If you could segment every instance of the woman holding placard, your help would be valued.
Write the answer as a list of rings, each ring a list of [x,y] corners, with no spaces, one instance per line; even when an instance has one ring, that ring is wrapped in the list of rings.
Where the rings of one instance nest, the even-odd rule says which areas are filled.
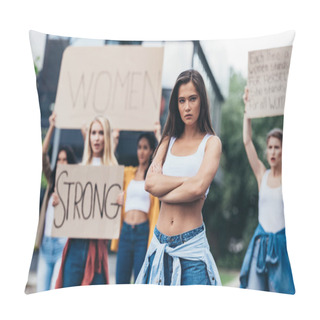
[[[243,141],[249,162],[258,183],[259,193],[259,213],[258,217],[259,223],[247,250],[242,267],[240,275],[240,286],[244,288],[294,294],[295,291],[291,269],[286,246],[285,225],[282,192],[282,130],[278,129],[274,129],[269,132],[267,136],[267,159],[270,169],[266,168],[263,163],[258,157],[257,153],[252,141],[252,137],[251,120],[247,117],[245,112],[243,123]],[[246,106],[249,98],[249,92],[247,87],[243,97]]]
[[[200,73],[194,70],[186,70],[179,75],[172,91],[169,104],[169,114],[164,129],[162,137],[146,177],[146,190],[162,201],[158,221],[142,267],[137,280],[136,284],[183,285],[194,284],[221,285],[219,274],[209,249],[202,216],[202,208],[211,183],[218,169],[221,152],[221,143],[211,127],[207,95],[204,82]]]
[[[82,285],[109,284],[108,263],[108,257],[107,240],[101,239],[69,239],[64,249],[63,259],[58,279],[56,284],[56,288]],[[95,117],[89,126],[88,132],[85,136],[85,140],[82,164],[95,166],[100,165],[117,165],[117,161],[114,155],[111,136],[111,128],[108,119],[101,117]]]
[[[116,274],[116,284],[129,284],[133,270],[135,281],[143,263],[147,249],[152,237],[154,228],[159,214],[159,199],[145,191],[145,178],[150,165],[153,153],[160,138],[160,127],[156,122],[155,135],[152,133],[142,133],[138,138],[137,149],[138,167],[129,166],[125,167],[124,176],[124,196],[119,200],[122,205],[121,228],[120,238],[112,240],[111,246],[111,250],[118,251],[117,255]]]
[[[37,292],[54,288],[54,285],[57,278],[60,266],[63,249],[67,239],[54,237],[51,236],[51,229],[54,217],[54,207],[57,202],[57,195],[55,192],[55,181],[56,169],[58,164],[72,164],[76,163],[75,155],[70,147],[64,146],[59,149],[54,169],[51,169],[48,154],[50,142],[55,126],[55,120],[56,116],[54,112],[49,118],[49,127],[42,146],[42,164],[44,176],[46,177],[47,183],[46,191],[42,202],[38,227],[35,247],[40,248],[37,269]]]

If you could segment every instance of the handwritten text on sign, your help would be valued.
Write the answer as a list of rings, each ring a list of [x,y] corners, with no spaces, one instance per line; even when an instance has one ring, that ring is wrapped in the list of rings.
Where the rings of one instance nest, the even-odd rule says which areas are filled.
[[[283,47],[249,52],[248,57],[248,78],[247,82],[249,90],[249,101],[247,105],[246,112],[249,118],[255,118],[280,115],[283,115],[284,111],[285,100],[287,84],[292,49],[292,45],[287,47]]]
[[[120,229],[120,223],[121,209],[116,200],[118,195],[122,190],[124,166],[94,166],[72,165],[61,165],[57,167],[56,180],[56,191],[59,197],[59,203],[55,208],[52,235],[56,237],[86,238],[101,239],[109,239],[118,238]]]
[[[161,100],[163,51],[162,47],[125,46],[109,46],[98,47],[68,47],[63,55],[55,105],[55,110],[57,114],[56,126],[62,128],[77,129],[86,124],[96,115],[103,115],[110,119],[113,128],[117,128],[125,130],[153,130],[155,121],[159,120]]]

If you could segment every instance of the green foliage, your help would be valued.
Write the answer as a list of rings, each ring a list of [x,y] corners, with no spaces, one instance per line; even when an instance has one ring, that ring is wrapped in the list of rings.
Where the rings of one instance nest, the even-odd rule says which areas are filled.
[[[219,270],[221,269],[230,270],[237,270],[241,267],[244,256],[242,253],[230,253],[228,252],[221,256],[217,262]]]
[[[221,137],[223,148],[219,169],[222,177],[221,182],[218,183],[214,180],[204,207],[203,212],[204,220],[206,224],[208,240],[212,251],[218,265],[227,268],[240,268],[246,249],[258,222],[258,188],[257,183],[247,158],[243,143],[242,134],[244,106],[242,99],[246,80],[242,75],[231,70],[230,77],[229,94],[222,108]],[[252,119],[253,142],[255,146],[259,157],[265,164],[268,167],[265,156],[266,142],[266,135],[274,127],[283,128],[283,117],[268,117],[270,118]],[[230,243],[239,244],[232,247]]]
[[[41,189],[46,189],[48,182],[47,184],[47,179],[46,179],[44,174],[42,172],[41,179]]]
[[[221,280],[222,286],[228,285],[231,282],[238,278],[238,273],[222,270],[220,268],[219,273],[219,275]]]
[[[34,69],[37,76],[39,74],[39,70],[38,63],[40,59],[39,55],[34,61]]]

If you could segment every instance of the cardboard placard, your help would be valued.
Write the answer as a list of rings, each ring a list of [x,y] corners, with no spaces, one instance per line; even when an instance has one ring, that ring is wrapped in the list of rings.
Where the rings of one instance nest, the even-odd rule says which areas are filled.
[[[59,197],[59,203],[54,210],[54,219],[52,229],[52,236],[57,237],[81,238],[92,239],[114,239],[119,237],[120,227],[121,208],[116,202],[117,196],[121,192],[123,185],[124,166],[108,166],[62,165],[58,165],[56,175],[56,191]]]
[[[55,111],[57,115],[56,124],[57,128],[74,129],[79,129],[97,115],[106,116],[111,122],[112,128],[117,128],[123,130],[139,130],[154,131],[154,122],[159,121],[162,85],[162,71],[164,47],[146,47],[130,45],[122,45],[116,46],[110,45],[98,47],[69,47],[64,51],[60,73],[55,104]]]
[[[292,46],[285,47],[275,48],[265,50],[251,51],[248,55],[248,77],[247,84],[249,91],[249,100],[246,107],[246,113],[249,118],[257,118],[275,116],[284,114],[285,99],[286,95],[287,82],[291,58]]]

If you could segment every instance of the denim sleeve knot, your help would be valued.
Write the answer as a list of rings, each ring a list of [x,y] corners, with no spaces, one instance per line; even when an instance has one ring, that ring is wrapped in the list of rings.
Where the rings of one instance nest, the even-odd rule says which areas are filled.
[[[285,228],[275,233],[266,232],[260,224],[259,224],[256,229],[247,249],[240,273],[240,288],[247,288],[250,269],[254,267],[258,274],[266,274],[273,287],[273,290],[277,292],[289,293],[293,293],[295,292],[290,264],[286,247],[286,243]],[[253,254],[256,244],[258,247],[258,253],[256,266],[252,265]]]
[[[260,273],[266,273],[268,270],[268,264],[273,264],[273,265],[277,264],[279,258],[278,254],[279,246],[277,242],[278,240],[277,234],[269,233],[268,234],[260,236],[260,244],[257,263],[257,272]]]

